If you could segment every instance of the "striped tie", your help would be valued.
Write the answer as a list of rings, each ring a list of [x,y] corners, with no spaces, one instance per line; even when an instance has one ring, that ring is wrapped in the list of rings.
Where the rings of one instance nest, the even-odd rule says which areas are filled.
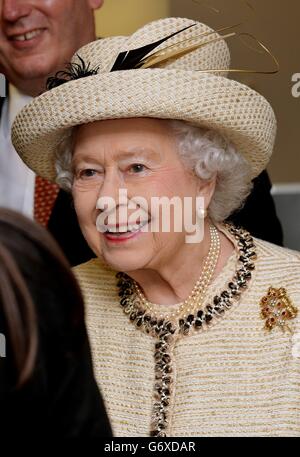
[[[47,227],[50,216],[56,199],[59,191],[59,188],[57,184],[52,183],[45,179],[39,176],[36,176],[35,183],[34,208],[34,217],[35,221],[39,223],[45,227]]]

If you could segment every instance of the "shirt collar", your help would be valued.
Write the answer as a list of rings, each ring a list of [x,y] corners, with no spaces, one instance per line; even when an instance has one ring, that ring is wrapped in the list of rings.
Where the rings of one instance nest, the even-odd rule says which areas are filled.
[[[9,126],[11,127],[12,124],[16,116],[21,110],[24,106],[32,100],[32,97],[24,94],[17,89],[16,87],[11,84],[9,84],[9,88],[8,109],[8,114]]]

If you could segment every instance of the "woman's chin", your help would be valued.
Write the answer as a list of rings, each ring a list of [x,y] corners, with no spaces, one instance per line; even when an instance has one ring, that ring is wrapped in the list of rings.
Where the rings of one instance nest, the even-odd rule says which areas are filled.
[[[145,256],[141,256],[141,252],[129,253],[116,253],[118,252],[113,253],[109,252],[102,252],[102,256],[107,264],[113,269],[117,271],[121,271],[128,272],[143,269],[146,263],[145,260]]]

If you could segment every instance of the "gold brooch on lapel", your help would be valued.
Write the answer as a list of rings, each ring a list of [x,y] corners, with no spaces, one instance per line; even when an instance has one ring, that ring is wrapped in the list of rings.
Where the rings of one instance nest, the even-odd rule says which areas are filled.
[[[262,298],[260,302],[261,310],[261,316],[265,321],[265,328],[270,331],[276,326],[280,327],[283,331],[288,330],[291,332],[291,330],[286,321],[296,318],[298,310],[292,303],[288,296],[285,288],[280,288],[278,289],[271,287],[268,290],[267,295]]]

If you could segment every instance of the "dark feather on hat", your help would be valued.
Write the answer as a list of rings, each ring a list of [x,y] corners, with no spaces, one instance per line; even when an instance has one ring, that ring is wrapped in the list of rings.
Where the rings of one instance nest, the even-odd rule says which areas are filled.
[[[63,84],[70,81],[98,74],[99,67],[91,68],[89,62],[87,65],[84,61],[79,55],[77,55],[78,59],[79,59],[80,63],[69,63],[66,68],[67,70],[59,71],[53,76],[48,78],[46,85],[47,90],[50,90]]]
[[[111,72],[116,71],[135,69],[139,68],[143,65],[143,61],[144,57],[156,48],[161,44],[169,39],[174,36],[190,28],[195,26],[197,24],[192,24],[155,42],[133,50],[121,52],[118,56],[112,67]]]

